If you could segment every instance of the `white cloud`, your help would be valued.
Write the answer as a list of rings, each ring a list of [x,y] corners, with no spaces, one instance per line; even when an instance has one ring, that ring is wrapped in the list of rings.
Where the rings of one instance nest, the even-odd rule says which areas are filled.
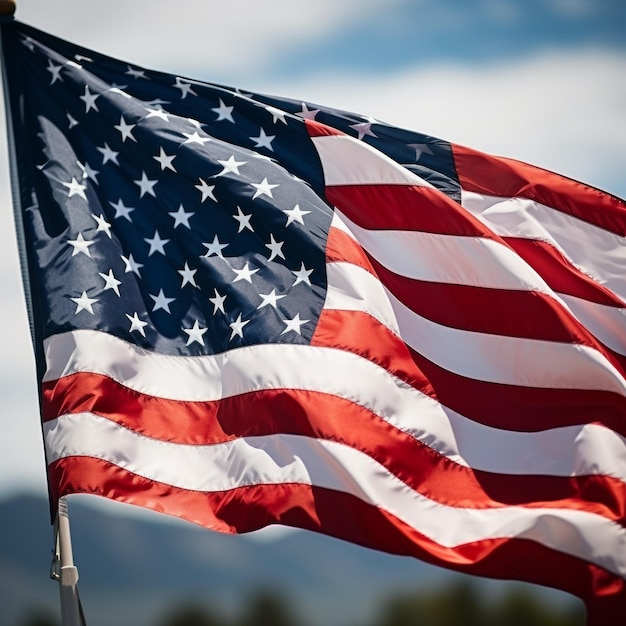
[[[592,14],[598,7],[598,3],[591,0],[548,0],[548,7],[556,13],[568,18],[575,19],[583,19]]]
[[[389,11],[401,0],[244,0],[213,2],[199,2],[195,0],[178,0],[174,3],[167,0],[86,2],[82,0],[24,0],[17,5],[16,18],[33,26],[92,49],[150,68],[182,73],[182,69],[202,68],[203,73],[236,71],[244,68],[248,71],[265,67],[293,48],[339,32],[348,25],[382,10]]]

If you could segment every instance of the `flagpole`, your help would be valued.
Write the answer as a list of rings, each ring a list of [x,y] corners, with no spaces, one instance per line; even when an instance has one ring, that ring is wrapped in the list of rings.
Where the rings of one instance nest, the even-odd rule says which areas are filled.
[[[84,626],[85,622],[78,591],[78,570],[73,561],[73,554],[68,509],[66,501],[63,497],[59,499],[57,514],[54,526],[55,536],[55,549],[51,572],[51,577],[59,582],[62,626]]]
[[[74,564],[67,504],[64,498],[59,498],[54,526],[54,554],[50,572],[51,577],[59,582],[62,626],[86,626],[77,587],[78,571]],[[0,57],[2,68],[8,143],[11,184],[14,204],[14,211],[19,253],[23,278],[27,272],[27,263],[24,245],[23,228],[18,180],[15,168],[17,163],[13,133],[13,125],[6,73],[4,69],[4,56],[2,52],[1,28],[0,31]],[[0,0],[0,21],[9,21],[13,19],[16,7],[14,0]],[[27,280],[24,285],[31,335],[34,341],[32,306]]]

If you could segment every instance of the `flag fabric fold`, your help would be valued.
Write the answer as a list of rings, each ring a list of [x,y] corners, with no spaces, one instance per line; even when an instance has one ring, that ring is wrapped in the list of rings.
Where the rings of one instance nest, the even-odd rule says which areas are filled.
[[[247,532],[274,522],[304,528],[477,575],[524,580],[565,590],[583,598],[596,621],[626,606],[626,204],[619,198],[537,167],[480,152],[355,114],[305,102],[253,93],[145,69],[100,55],[14,21],[2,24],[3,54],[17,173],[14,192],[33,327],[51,502],[71,493],[89,493],[167,513],[222,532]]]

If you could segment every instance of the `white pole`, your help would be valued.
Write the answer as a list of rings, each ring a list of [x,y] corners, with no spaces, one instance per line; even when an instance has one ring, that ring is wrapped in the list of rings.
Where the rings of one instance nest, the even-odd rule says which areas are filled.
[[[57,517],[55,524],[55,544],[56,544],[52,575],[60,583],[60,595],[62,626],[86,626],[78,593],[78,570],[74,564],[67,504],[64,497],[59,499]]]

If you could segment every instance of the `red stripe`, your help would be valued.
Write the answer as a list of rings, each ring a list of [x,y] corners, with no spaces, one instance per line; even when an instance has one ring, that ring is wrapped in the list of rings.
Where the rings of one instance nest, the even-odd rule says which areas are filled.
[[[407,278],[391,272],[370,256],[370,261],[378,278],[402,303],[421,316],[445,326],[469,331],[514,337],[573,343],[590,346],[603,351],[595,338],[566,310],[552,298],[541,292],[493,289],[465,285],[430,282]]]
[[[103,416],[124,427],[150,438],[186,444],[213,444],[239,437],[291,434],[338,442],[366,453],[415,490],[433,500],[449,506],[472,508],[496,508],[514,504],[536,508],[548,504],[555,508],[574,508],[596,513],[621,523],[626,516],[626,485],[614,478],[602,476],[584,476],[576,478],[495,474],[458,465],[358,404],[323,393],[298,390],[270,390],[245,394],[215,402],[180,402],[150,397],[130,390],[103,376],[91,374],[77,374],[58,380],[53,390],[50,385],[44,390],[44,405],[47,421],[63,414],[89,412]],[[86,390],[94,390],[90,399]]]
[[[437,395],[429,379],[415,362],[412,352],[400,338],[375,319],[366,313],[355,311],[323,310],[311,342],[312,346],[330,347],[354,354],[376,364],[421,392],[436,399]]]
[[[450,548],[441,546],[385,511],[366,503],[351,495],[322,488],[299,484],[263,485],[240,488],[224,492],[208,493],[181,489],[139,477],[105,461],[86,457],[74,457],[56,461],[47,468],[54,498],[73,493],[90,493],[172,515],[212,529],[227,533],[246,532],[274,523],[312,530],[392,554],[411,555],[427,562],[470,574],[501,578],[504,572],[518,579],[564,590],[586,599],[595,596],[593,608],[598,619],[610,610],[626,611],[626,585],[625,581],[599,567],[528,540],[513,538],[492,539]]]
[[[490,230],[458,204],[434,188],[419,186],[380,184],[381,185],[335,186],[325,188],[328,202],[339,208],[348,218],[361,227],[372,230],[409,230],[441,234],[499,239]]]
[[[452,145],[453,152],[458,178],[462,188],[467,191],[498,197],[517,197],[529,199],[550,207],[626,238],[626,202],[616,197],[584,184],[537,167],[510,159],[490,155],[462,146]]]
[[[360,267],[373,274],[374,274],[372,267],[367,255],[359,243],[347,234],[336,228],[331,228],[329,231],[326,249],[326,262],[329,263],[337,261],[342,262],[347,262],[353,265]]]
[[[516,253],[537,271],[551,288],[556,292],[569,295],[600,304],[617,307],[623,307],[624,303],[613,292],[578,269],[558,250],[552,245],[547,242],[513,237],[502,238],[514,249]]]
[[[476,421],[490,426],[523,432],[530,432],[565,426],[592,423],[601,424],[626,437],[626,398],[614,392],[597,390],[559,389],[525,387],[475,380],[448,371],[433,363],[417,352],[410,350],[417,365],[430,382],[439,400],[446,406]]]
[[[394,274],[370,256],[370,261],[375,274],[397,299],[418,314],[441,325],[468,331],[511,337],[569,343],[591,347],[604,356],[622,375],[626,376],[626,357],[607,347],[601,342],[566,309],[550,297],[540,292],[491,289],[471,286],[428,282],[411,279]]]
[[[555,427],[585,424],[589,422],[599,423],[626,437],[626,398],[613,392],[594,390],[535,388],[485,382],[464,377],[443,369],[409,348],[395,335],[365,313],[325,310],[322,314],[311,345],[333,346],[359,355],[378,364],[422,392],[438,400],[444,405],[473,420],[490,426],[523,432],[533,432]]]
[[[345,133],[332,127],[326,125],[316,121],[308,119],[304,119],[305,126],[310,137],[328,136],[337,135],[344,135]]]

